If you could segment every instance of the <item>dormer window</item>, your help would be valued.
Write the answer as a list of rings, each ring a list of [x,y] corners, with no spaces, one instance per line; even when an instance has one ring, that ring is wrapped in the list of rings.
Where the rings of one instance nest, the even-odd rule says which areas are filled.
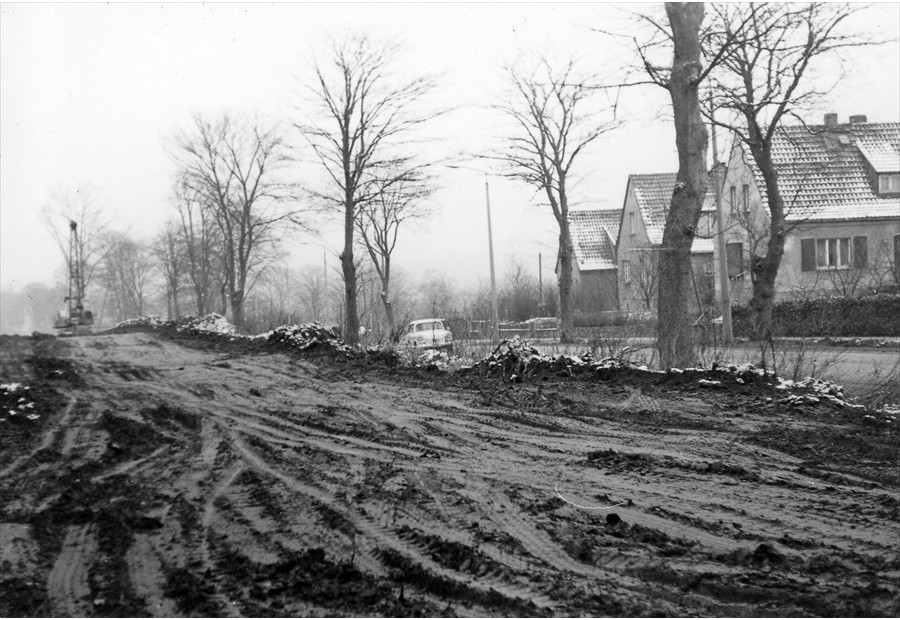
[[[896,194],[900,193],[900,173],[893,173],[889,174],[878,174],[878,194]]]

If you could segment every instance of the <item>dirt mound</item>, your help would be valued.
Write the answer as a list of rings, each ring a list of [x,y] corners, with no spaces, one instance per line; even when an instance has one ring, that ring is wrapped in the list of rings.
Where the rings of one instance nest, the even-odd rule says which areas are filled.
[[[343,343],[334,331],[317,323],[306,323],[298,325],[281,326],[269,333],[258,336],[273,345],[285,345],[289,348],[301,352],[315,351],[344,352],[351,352],[350,347]]]

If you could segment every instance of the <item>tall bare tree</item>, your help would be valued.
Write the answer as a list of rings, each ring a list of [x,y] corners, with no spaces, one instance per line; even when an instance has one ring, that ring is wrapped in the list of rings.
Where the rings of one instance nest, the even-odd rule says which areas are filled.
[[[703,3],[666,3],[666,11],[671,29],[674,50],[672,65],[667,86],[672,103],[679,165],[675,186],[664,229],[659,261],[658,322],[657,343],[661,366],[665,368],[693,363],[694,337],[688,302],[693,291],[691,275],[690,254],[707,189],[708,175],[706,169],[708,135],[700,108],[699,91],[702,75],[700,31],[704,15]]]
[[[760,339],[768,338],[775,293],[775,283],[784,251],[784,243],[787,232],[785,199],[781,191],[772,155],[772,146],[779,128],[787,117],[803,122],[796,113],[826,92],[822,82],[810,79],[810,73],[819,59],[843,48],[871,44],[865,37],[844,32],[847,19],[861,7],[834,3],[741,3],[713,5],[713,17],[703,42],[712,68],[713,104],[706,114],[712,120],[712,109],[724,112],[713,121],[731,131],[748,149],[762,176],[770,220],[765,254],[751,261],[753,295],[750,304],[753,338]]]
[[[381,180],[382,186],[370,200],[360,206],[357,228],[362,243],[369,255],[380,282],[379,296],[384,309],[388,334],[393,334],[396,329],[393,300],[391,296],[391,260],[397,241],[400,228],[410,220],[427,214],[427,206],[425,202],[433,190],[429,178],[417,170],[411,170],[405,178],[391,175]]]
[[[180,296],[185,268],[185,246],[181,231],[180,223],[175,220],[168,220],[154,240],[152,246],[152,251],[156,259],[164,281],[164,291],[166,302],[167,317],[171,320],[176,319],[180,316]]]
[[[244,326],[244,300],[255,276],[273,257],[277,240],[276,231],[285,224],[297,222],[295,213],[284,208],[291,196],[283,175],[287,157],[286,147],[278,128],[224,115],[213,121],[196,114],[193,127],[176,138],[173,156],[179,168],[179,178],[200,198],[201,206],[210,210],[222,237],[222,255],[227,302],[233,322],[241,330]]]
[[[212,311],[215,306],[216,290],[221,291],[224,286],[221,235],[215,221],[213,209],[204,203],[201,194],[193,189],[183,175],[175,185],[173,201],[178,214],[179,233],[184,249],[185,267],[194,300],[195,313],[201,317]]]
[[[636,43],[643,67],[651,81],[667,90],[672,103],[679,166],[676,182],[666,220],[659,254],[657,347],[662,368],[688,364],[693,361],[695,341],[690,313],[690,300],[694,290],[692,281],[690,252],[696,233],[707,188],[708,176],[706,169],[708,135],[700,105],[699,89],[709,70],[702,63],[701,29],[705,13],[704,3],[665,3],[668,28],[651,16],[640,16],[656,30],[650,42]],[[651,60],[650,53],[660,46],[673,48],[671,65],[660,65]]]
[[[392,187],[391,179],[404,179],[414,166],[409,147],[415,129],[435,115],[419,109],[423,97],[432,90],[434,83],[431,78],[396,79],[389,73],[398,50],[394,46],[377,44],[362,36],[354,36],[335,46],[327,63],[314,65],[315,82],[307,86],[308,120],[295,125],[312,149],[317,162],[326,169],[331,188],[313,193],[322,203],[343,215],[344,245],[340,256],[345,292],[343,337],[350,344],[357,344],[359,325],[357,302],[358,289],[354,245],[360,209],[371,202],[383,189]]]
[[[544,193],[559,227],[559,291],[561,322],[560,341],[565,342],[573,338],[573,287],[572,264],[574,253],[568,217],[571,198],[570,190],[575,180],[572,176],[575,162],[587,146],[618,125],[615,104],[595,105],[600,94],[597,77],[580,72],[573,58],[558,67],[542,57],[533,71],[524,72],[514,66],[507,69],[512,92],[509,102],[497,107],[514,121],[515,131],[506,141],[504,150],[494,157],[508,168],[507,177],[519,179]]]
[[[101,243],[103,247],[103,258],[98,269],[98,281],[103,287],[112,304],[112,313],[115,321],[144,316],[151,286],[156,275],[155,265],[150,247],[146,244],[130,237],[127,233],[108,231],[101,236]]]

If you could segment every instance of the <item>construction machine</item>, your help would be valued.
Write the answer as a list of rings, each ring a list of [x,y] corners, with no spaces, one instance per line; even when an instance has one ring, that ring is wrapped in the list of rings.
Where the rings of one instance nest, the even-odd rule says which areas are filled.
[[[70,220],[70,228],[69,251],[67,258],[68,268],[68,293],[65,299],[66,307],[58,312],[54,325],[60,336],[67,336],[90,333],[93,320],[92,312],[84,308],[84,283],[82,270],[81,249],[78,236],[77,223]]]

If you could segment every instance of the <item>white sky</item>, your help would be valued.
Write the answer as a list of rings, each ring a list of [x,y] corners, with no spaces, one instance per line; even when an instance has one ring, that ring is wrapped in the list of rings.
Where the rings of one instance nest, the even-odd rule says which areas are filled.
[[[397,67],[404,72],[441,74],[439,100],[460,108],[432,128],[444,153],[475,152],[498,142],[496,113],[486,108],[500,96],[501,66],[523,52],[573,54],[600,72],[621,62],[624,53],[590,28],[627,32],[633,30],[628,12],[642,7],[599,4],[190,4],[5,4],[0,7],[0,286],[17,288],[31,281],[53,282],[63,258],[37,216],[54,189],[93,185],[113,216],[113,226],[149,238],[173,212],[168,199],[174,170],[165,150],[165,139],[178,127],[188,127],[191,113],[250,112],[276,119],[295,119],[299,78],[307,75],[315,55],[325,59],[329,39],[352,30],[404,45]],[[483,175],[470,170],[445,170],[434,198],[434,215],[415,230],[402,231],[395,263],[414,279],[429,270],[446,273],[461,286],[488,279]],[[666,110],[666,92],[650,86],[626,91],[621,102],[629,117],[626,125],[601,141],[581,161],[580,173],[587,176],[575,196],[583,206],[621,207],[628,173],[675,172],[674,129],[658,115]],[[855,52],[846,78],[809,120],[820,123],[822,112],[835,110],[844,122],[849,114],[866,113],[871,121],[900,121],[900,4],[878,5],[855,21],[875,37],[895,39],[891,44]],[[538,252],[544,253],[544,280],[552,278],[557,236],[555,221],[530,188],[491,176],[494,247],[499,278],[515,259],[536,275]],[[292,266],[322,265],[322,248],[299,243],[322,243],[337,252],[341,241],[335,224],[319,221],[325,236],[318,241],[298,234],[287,242]]]

